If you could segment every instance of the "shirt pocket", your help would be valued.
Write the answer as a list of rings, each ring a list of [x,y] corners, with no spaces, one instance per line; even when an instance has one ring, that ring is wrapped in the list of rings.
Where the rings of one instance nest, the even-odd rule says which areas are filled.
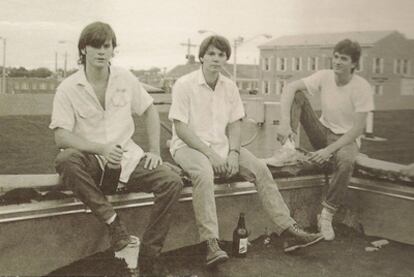
[[[98,127],[100,122],[103,118],[103,116],[102,112],[93,107],[82,107],[77,110],[77,115],[78,115],[77,119],[80,129],[85,130],[89,130],[92,128],[96,128]]]
[[[126,106],[128,102],[128,100],[127,89],[116,89],[116,90],[110,98],[110,106],[114,108],[121,108]]]

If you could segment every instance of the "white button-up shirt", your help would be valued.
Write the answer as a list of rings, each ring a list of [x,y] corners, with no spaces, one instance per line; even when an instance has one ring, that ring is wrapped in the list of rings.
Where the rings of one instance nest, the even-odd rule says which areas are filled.
[[[152,98],[142,86],[134,75],[125,69],[115,67],[111,66],[107,89],[105,95],[105,110],[101,105],[91,86],[87,80],[83,68],[63,81],[58,87],[54,98],[52,116],[51,122],[49,128],[53,129],[60,128],[66,129],[83,138],[92,142],[105,144],[109,143],[118,144],[122,147],[125,152],[121,163],[122,169],[120,181],[127,182],[131,174],[143,156],[144,152],[131,138],[135,131],[135,127],[132,114],[142,115],[153,102]],[[101,156],[96,155],[102,166],[107,161]]]
[[[184,76],[177,80],[173,88],[172,97],[172,104],[170,108],[169,115],[169,120],[178,120],[184,123],[205,143],[215,151],[223,158],[227,157],[229,149],[228,137],[226,135],[226,129],[227,125],[243,118],[245,114],[239,91],[234,82],[220,74],[214,90],[209,87],[205,80],[202,70],[201,69]],[[176,150],[186,145],[177,135],[173,125],[173,135],[170,147],[171,154],[174,155]]]

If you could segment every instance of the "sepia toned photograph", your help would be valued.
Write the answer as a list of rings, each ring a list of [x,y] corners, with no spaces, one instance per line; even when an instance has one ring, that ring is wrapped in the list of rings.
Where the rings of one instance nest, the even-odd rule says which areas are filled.
[[[408,0],[357,0],[341,1],[313,0],[169,0],[0,0],[0,276],[30,276],[209,277],[342,277],[355,276],[406,277],[414,275],[414,3]]]

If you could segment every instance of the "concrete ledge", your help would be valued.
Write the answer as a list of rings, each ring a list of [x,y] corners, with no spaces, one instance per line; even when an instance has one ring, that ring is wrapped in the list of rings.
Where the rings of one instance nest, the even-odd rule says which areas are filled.
[[[109,247],[107,232],[98,221],[82,203],[74,198],[17,205],[0,206],[0,215],[1,229],[0,244],[3,248],[0,252],[0,266],[3,275],[43,275],[55,269],[105,249]],[[250,238],[254,239],[264,233],[265,227],[272,231],[272,223],[263,210],[254,185],[247,182],[216,185],[215,190],[220,232],[220,237],[225,240],[231,240],[233,230],[237,223],[237,219],[240,212],[245,212],[247,225],[250,232]],[[280,190],[294,217],[304,226],[308,226],[313,223],[319,204],[320,195],[323,182],[322,176],[306,176],[308,177],[283,178],[278,180]],[[191,200],[192,187],[186,187],[183,191],[177,210],[171,212],[174,214],[174,223],[171,227],[164,247],[164,251],[195,244],[199,241]],[[153,203],[153,195],[142,193],[131,193],[123,195],[116,195],[108,197],[132,234],[142,237]]]

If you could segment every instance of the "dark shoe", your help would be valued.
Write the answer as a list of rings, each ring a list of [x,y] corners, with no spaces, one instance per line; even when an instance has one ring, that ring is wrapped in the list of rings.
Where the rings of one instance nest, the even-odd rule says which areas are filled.
[[[284,243],[284,252],[287,253],[302,248],[312,245],[320,241],[324,238],[322,234],[309,233],[300,228],[297,224],[294,224],[285,231],[290,235],[290,238],[286,239]]]
[[[227,261],[229,257],[226,252],[221,249],[218,244],[218,240],[214,238],[215,239],[211,239],[207,240],[207,248],[206,265],[210,267],[214,266],[220,263]]]
[[[109,225],[109,231],[111,248],[116,252],[121,250],[127,246],[130,242],[130,237],[125,227],[117,215],[114,221],[110,224]]]

